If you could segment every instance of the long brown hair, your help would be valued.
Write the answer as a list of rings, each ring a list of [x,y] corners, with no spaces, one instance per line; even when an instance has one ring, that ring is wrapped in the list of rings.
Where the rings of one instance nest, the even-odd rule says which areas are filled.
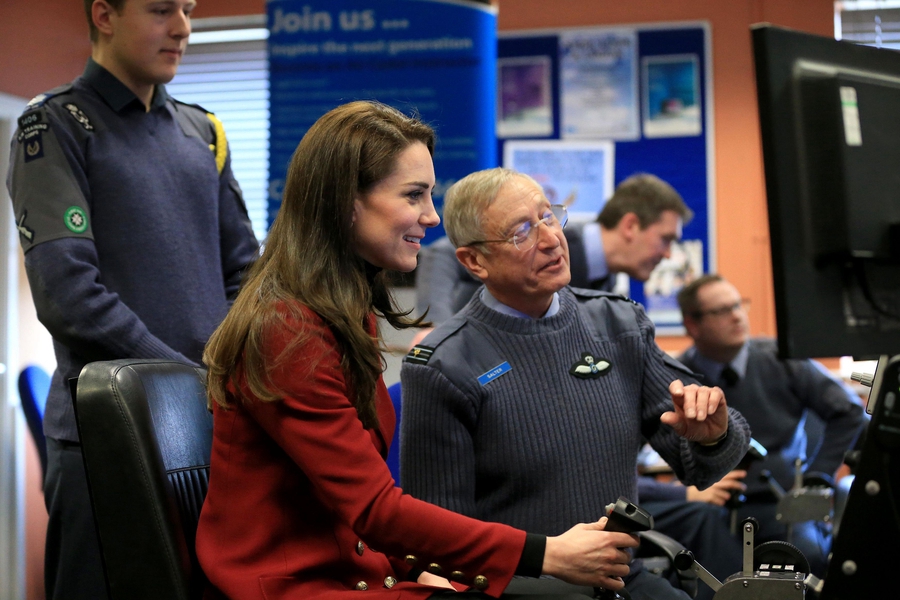
[[[378,426],[374,388],[383,368],[378,339],[371,336],[365,325],[373,309],[396,328],[422,326],[422,319],[413,320],[396,308],[386,283],[387,274],[365,264],[353,249],[351,224],[355,199],[392,173],[398,155],[414,142],[423,142],[433,155],[435,138],[433,130],[416,118],[408,117],[395,109],[376,102],[358,101],[339,106],[321,117],[303,137],[289,164],[281,208],[270,230],[261,255],[247,273],[235,303],[206,346],[203,359],[208,368],[208,399],[227,409],[241,398],[228,390],[229,382],[239,395],[238,376],[241,372],[251,393],[262,401],[278,401],[285,393],[273,385],[270,374],[282,358],[306,338],[299,332],[275,362],[266,359],[266,333],[285,327],[288,320],[304,320],[301,303],[323,318],[338,340],[342,354],[341,365],[359,417],[367,428]]]

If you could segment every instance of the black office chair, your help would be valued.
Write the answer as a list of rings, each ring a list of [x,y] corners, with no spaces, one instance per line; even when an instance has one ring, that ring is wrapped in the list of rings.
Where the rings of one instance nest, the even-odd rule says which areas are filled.
[[[76,416],[107,582],[111,600],[150,598],[185,600],[200,598],[206,581],[196,561],[194,543],[200,510],[207,491],[212,437],[212,417],[206,407],[205,370],[169,360],[118,360],[88,364],[79,375],[75,402]]]

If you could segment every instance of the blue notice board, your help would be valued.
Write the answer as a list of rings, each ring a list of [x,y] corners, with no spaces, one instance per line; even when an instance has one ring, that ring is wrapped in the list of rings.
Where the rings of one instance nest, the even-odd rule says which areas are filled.
[[[638,172],[651,173],[672,184],[695,214],[692,221],[684,228],[683,242],[645,284],[630,281],[630,296],[645,306],[661,334],[683,332],[675,296],[685,281],[715,269],[710,44],[710,31],[708,23],[680,23],[607,28],[563,29],[502,33],[498,41],[499,82],[497,143],[499,157],[503,157],[505,144],[525,140],[610,140],[614,145],[614,184]],[[634,113],[623,115],[615,102],[609,101],[610,133],[604,138],[602,126],[583,118],[587,126],[578,128],[578,114],[567,118],[563,111],[573,111],[573,104],[592,118],[605,114],[592,103],[614,95],[629,97]],[[602,92],[590,98],[567,82],[583,76],[597,81]],[[635,87],[628,87],[624,74],[633,73]],[[507,79],[511,90],[526,90],[517,95],[502,88]],[[614,56],[615,49],[621,49],[621,56]]]

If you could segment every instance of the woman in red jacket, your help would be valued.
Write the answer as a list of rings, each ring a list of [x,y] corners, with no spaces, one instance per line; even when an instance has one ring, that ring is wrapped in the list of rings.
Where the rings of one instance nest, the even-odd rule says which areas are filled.
[[[477,521],[414,499],[396,487],[385,462],[396,419],[381,375],[382,365],[375,314],[380,314],[396,328],[422,325],[394,307],[386,281],[386,271],[412,271],[426,229],[440,223],[432,202],[434,132],[425,124],[377,102],[354,102],[332,110],[317,121],[299,144],[289,167],[282,205],[257,262],[250,269],[232,309],[208,343],[204,358],[209,370],[209,399],[214,412],[214,435],[209,489],[197,533],[197,553],[211,584],[209,596],[245,600],[360,598],[419,599],[471,590],[462,596],[500,596],[514,575],[550,575],[576,584],[620,589],[630,557],[619,548],[637,546],[637,539],[627,534],[598,535],[606,521],[578,525],[556,538],[530,534],[504,525]]]

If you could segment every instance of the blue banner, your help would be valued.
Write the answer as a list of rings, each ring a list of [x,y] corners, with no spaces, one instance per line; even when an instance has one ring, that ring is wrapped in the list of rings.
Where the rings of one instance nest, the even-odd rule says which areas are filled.
[[[434,201],[441,212],[444,191],[456,180],[476,170],[496,166],[495,115],[496,59],[496,12],[488,5],[458,0],[271,0],[267,1],[271,95],[270,102],[269,225],[279,209],[287,165],[302,136],[319,117],[336,106],[354,100],[378,100],[410,114],[415,113],[435,128],[439,137],[434,159],[437,182]],[[442,227],[429,230],[426,243],[444,234]]]

